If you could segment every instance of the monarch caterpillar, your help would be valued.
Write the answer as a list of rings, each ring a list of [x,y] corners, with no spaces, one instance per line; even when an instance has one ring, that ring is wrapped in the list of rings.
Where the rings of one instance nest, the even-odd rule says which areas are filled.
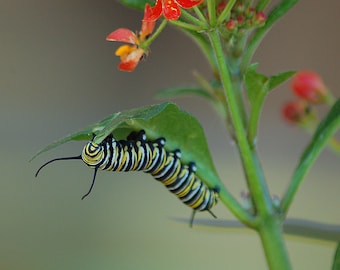
[[[195,163],[183,164],[181,161],[181,154],[180,150],[169,152],[165,150],[165,138],[160,138],[154,141],[150,141],[146,139],[145,132],[142,130],[138,132],[132,132],[127,138],[127,140],[117,140],[111,135],[105,138],[101,143],[97,144],[90,140],[84,147],[81,155],[77,156],[57,158],[51,160],[42,165],[37,171],[35,175],[37,177],[42,168],[51,163],[58,160],[63,160],[82,159],[85,164],[94,169],[93,179],[89,191],[81,198],[83,199],[89,195],[93,188],[95,182],[98,169],[110,171],[142,171],[150,174],[157,180],[163,183],[169,191],[176,195],[181,201],[193,209],[190,225],[192,225],[195,211],[208,211],[212,216],[217,217],[209,210],[218,202],[218,188],[211,189],[206,185],[195,175],[196,169]]]

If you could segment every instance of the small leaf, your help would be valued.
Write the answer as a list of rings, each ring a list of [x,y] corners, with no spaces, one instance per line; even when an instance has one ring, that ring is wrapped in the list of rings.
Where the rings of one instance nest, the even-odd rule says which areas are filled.
[[[273,89],[277,87],[277,86],[281,84],[293,76],[296,72],[297,71],[286,71],[288,72],[283,72],[272,76],[269,78],[269,82],[268,91]]]
[[[280,73],[272,76],[268,78],[266,75],[260,74],[256,70],[259,64],[255,63],[250,66],[245,74],[245,82],[247,90],[247,93],[251,109],[250,114],[249,124],[248,131],[248,136],[249,142],[253,144],[255,140],[257,133],[258,126],[260,115],[262,109],[263,103],[268,92],[272,90],[279,85],[291,77],[295,72],[291,71]]]
[[[184,111],[179,109],[175,104],[166,102],[158,105],[153,105],[125,111],[113,114],[101,121],[81,131],[72,134],[56,141],[46,147],[35,155],[32,159],[43,153],[71,140],[91,140],[92,134],[96,134],[94,142],[99,143],[112,133],[117,140],[126,139],[127,135],[132,131],[145,130],[148,140],[154,140],[164,136],[166,140],[165,148],[169,151],[180,149],[182,154],[181,159],[184,163],[195,162],[196,164],[198,177],[210,187],[213,188],[220,185],[220,181],[213,163],[202,127],[196,118]]]
[[[182,95],[196,95],[201,97],[206,98],[212,101],[214,100],[214,97],[210,95],[210,93],[199,87],[187,86],[185,87],[180,87],[168,88],[160,91],[156,96],[158,98],[173,98]]]
[[[267,83],[268,83],[268,79],[265,75],[257,73],[256,68],[257,70],[258,64],[259,63],[255,63],[250,66],[245,74],[245,82],[247,90],[247,94],[249,99],[250,104],[253,106],[259,106],[256,104],[263,100],[268,88]]]
[[[140,10],[144,10],[146,3],[149,3],[152,7],[155,4],[155,0],[119,0],[119,2],[126,6],[127,6],[131,8],[139,9]]]
[[[333,263],[332,270],[340,270],[340,241],[337,246],[336,251],[334,257]]]

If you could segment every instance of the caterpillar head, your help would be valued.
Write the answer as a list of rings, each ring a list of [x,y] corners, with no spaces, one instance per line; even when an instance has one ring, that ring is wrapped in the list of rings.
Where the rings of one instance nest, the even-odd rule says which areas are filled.
[[[81,156],[84,163],[91,167],[97,167],[102,161],[105,158],[104,147],[102,144],[98,144],[93,142],[94,141],[89,141],[84,147]]]

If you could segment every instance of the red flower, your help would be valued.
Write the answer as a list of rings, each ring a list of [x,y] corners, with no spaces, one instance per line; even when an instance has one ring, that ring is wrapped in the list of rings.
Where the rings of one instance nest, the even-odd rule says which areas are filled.
[[[312,71],[299,71],[294,77],[292,81],[291,87],[293,92],[299,97],[311,103],[320,103],[325,101],[327,97],[327,90],[322,80],[318,74]]]
[[[155,21],[147,21],[143,20],[141,30],[137,36],[135,33],[128,29],[124,28],[120,28],[109,34],[105,39],[109,41],[114,41],[125,42],[133,45],[128,45],[126,44],[121,46],[116,50],[115,54],[120,57],[121,61],[118,68],[123,71],[133,71],[143,57],[149,53],[146,50],[140,46],[147,38],[151,34],[153,30],[155,25]]]
[[[188,9],[200,4],[203,0],[156,0],[155,6],[151,7],[150,6],[149,4],[146,4],[145,9],[145,13],[144,20],[153,21],[157,20],[162,14],[163,14],[166,19],[169,20],[177,20],[180,16],[180,7],[183,8]]]
[[[307,105],[304,101],[300,100],[296,101],[291,101],[286,103],[283,108],[282,113],[284,118],[290,122],[295,123],[302,123],[303,120],[306,119],[307,114],[309,109]]]

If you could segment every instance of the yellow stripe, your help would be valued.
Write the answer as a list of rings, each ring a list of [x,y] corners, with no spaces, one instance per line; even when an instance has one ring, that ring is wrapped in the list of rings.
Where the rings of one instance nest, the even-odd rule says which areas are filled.
[[[202,193],[200,197],[191,205],[189,206],[195,209],[196,208],[200,206],[204,200],[205,199],[209,199],[209,192],[208,194],[207,189],[205,189]]]
[[[183,191],[179,192],[181,193],[176,194],[179,198],[183,197],[189,193],[192,189],[192,187],[195,182],[195,178],[194,174],[191,174],[191,177],[190,181]]]
[[[176,180],[181,168],[181,165],[179,161],[177,159],[176,164],[177,162],[176,166],[177,164],[176,170],[170,178],[163,181],[161,182],[165,185],[168,185],[173,183]]]

